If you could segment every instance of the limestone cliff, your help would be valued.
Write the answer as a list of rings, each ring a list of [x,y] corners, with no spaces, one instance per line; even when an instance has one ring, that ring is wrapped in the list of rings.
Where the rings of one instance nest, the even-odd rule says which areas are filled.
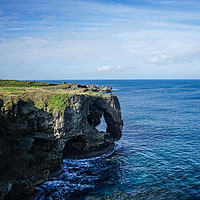
[[[48,180],[50,174],[61,165],[63,157],[79,158],[92,157],[105,153],[112,149],[114,145],[114,141],[119,140],[121,137],[123,122],[121,118],[121,111],[119,102],[117,96],[112,94],[103,94],[98,92],[78,91],[72,92],[63,88],[57,88],[59,86],[52,86],[56,88],[28,88],[22,88],[23,90],[6,90],[6,93],[0,90],[0,164],[0,199],[22,199],[33,191],[36,186]],[[100,132],[95,128],[100,124],[102,115],[104,116],[107,126],[106,132]]]

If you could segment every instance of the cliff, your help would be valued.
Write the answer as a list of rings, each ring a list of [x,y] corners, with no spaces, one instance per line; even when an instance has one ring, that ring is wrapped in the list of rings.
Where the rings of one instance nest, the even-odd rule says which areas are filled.
[[[33,85],[33,83],[28,86],[22,82],[1,85],[0,81],[0,173],[0,199],[21,199],[32,192],[36,186],[48,180],[50,174],[59,168],[64,157],[77,158],[85,158],[100,155],[109,151],[114,147],[114,141],[121,139],[123,123],[121,116],[120,104],[116,95],[112,94],[104,94],[98,91],[105,89],[111,90],[110,86],[103,89],[95,85],[85,86],[64,83],[60,85],[45,84]],[[101,122],[101,116],[104,116],[107,126],[106,132],[99,132],[96,128]]]

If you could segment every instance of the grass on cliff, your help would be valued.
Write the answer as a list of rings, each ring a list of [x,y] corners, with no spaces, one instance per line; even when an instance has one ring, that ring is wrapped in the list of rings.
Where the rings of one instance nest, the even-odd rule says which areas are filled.
[[[0,86],[5,87],[40,87],[54,85],[58,85],[56,84],[52,84],[44,82],[32,81],[26,81],[10,80],[0,80]]]
[[[5,90],[0,87],[0,98],[3,99],[4,103],[3,108],[5,111],[9,111],[11,108],[13,103],[15,103],[20,99],[24,101],[28,102],[32,101],[34,103],[34,107],[38,109],[43,109],[47,111],[49,111],[49,110],[58,112],[62,111],[67,107],[72,105],[70,97],[71,94],[66,91],[60,90],[50,90],[35,88],[30,88],[23,90]]]
[[[73,96],[80,95],[100,97],[107,98],[111,95],[114,95],[112,94],[105,94],[98,92],[87,91],[85,92],[81,89],[74,90],[66,89],[63,88],[63,85],[57,84],[53,85],[48,83],[31,81],[0,80],[0,98],[3,99],[4,103],[2,109],[5,112],[9,111],[12,107],[12,104],[17,102],[20,99],[27,102],[33,102],[35,110],[36,109],[43,109],[47,111],[58,112],[62,112],[66,107],[74,105],[73,104]]]
[[[70,94],[56,94],[50,97],[48,102],[49,106],[53,108],[53,109],[60,110],[64,110],[66,107],[71,105],[70,96]]]

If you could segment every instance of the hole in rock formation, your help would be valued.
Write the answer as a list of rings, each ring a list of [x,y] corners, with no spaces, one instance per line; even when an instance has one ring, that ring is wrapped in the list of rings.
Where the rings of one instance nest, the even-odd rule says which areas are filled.
[[[105,131],[109,128],[107,128],[107,124],[105,120],[104,113],[105,112],[104,109],[100,108],[96,103],[94,103],[90,105],[89,110],[89,114],[87,118],[88,122],[91,126],[95,128],[100,132],[107,132]]]
[[[117,110],[118,101],[116,99],[116,106],[114,106],[109,102],[104,99],[97,98],[88,105],[84,107],[84,112],[82,116],[76,120],[72,121],[72,123],[75,123],[74,130],[71,131],[70,136],[66,142],[65,140],[65,146],[63,151],[64,157],[77,158],[81,158],[92,157],[106,153],[114,147],[114,141],[121,139],[121,131],[123,123],[120,117],[120,111],[119,113],[120,106]]]
[[[107,128],[107,122],[106,124],[105,119],[103,115],[100,120],[100,124],[97,126],[96,127],[96,128],[99,132],[103,132],[101,131],[106,132]]]
[[[98,126],[101,122],[101,118],[100,120],[101,116],[95,115],[89,114],[91,115],[88,115],[87,119],[89,124],[94,127]]]

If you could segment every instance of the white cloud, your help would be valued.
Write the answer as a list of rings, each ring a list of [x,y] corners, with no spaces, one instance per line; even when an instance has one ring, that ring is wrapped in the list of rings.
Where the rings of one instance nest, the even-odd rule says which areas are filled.
[[[189,52],[185,52],[180,54],[172,55],[165,54],[157,56],[154,57],[146,61],[149,63],[152,64],[158,64],[156,65],[164,64],[168,64],[185,63],[199,61],[200,59],[200,49],[196,49],[196,50]]]
[[[119,66],[103,66],[98,68],[97,67],[97,71],[101,72],[115,70],[120,70],[124,68],[125,67]]]
[[[9,28],[6,30],[13,31],[19,31],[24,29],[22,28]]]
[[[84,74],[88,73],[85,77],[99,78],[103,77],[112,78],[112,73],[104,73],[113,71],[113,78],[142,78],[167,77],[171,77],[170,70],[173,71],[173,76],[181,77],[183,72],[187,75],[193,69],[195,74],[200,74],[199,62],[200,60],[200,28],[199,24],[200,14],[196,8],[200,5],[198,1],[191,0],[187,2],[198,2],[194,9],[188,9],[185,7],[187,0],[177,0],[179,6],[171,8],[172,4],[176,1],[170,0],[144,0],[153,4],[150,6],[134,6],[116,3],[100,3],[100,1],[77,0],[73,0],[54,2],[44,0],[36,7],[33,1],[26,2],[22,1],[20,5],[16,4],[19,9],[14,12],[7,12],[7,7],[1,7],[0,12],[0,27],[1,31],[0,44],[0,73],[2,77],[6,76],[2,74],[15,74],[13,69],[17,69],[24,77],[29,76],[29,70],[26,70],[26,66],[32,66],[35,72],[41,72],[42,66],[46,66],[45,71],[45,76],[51,73],[47,66],[56,66],[57,70],[57,75],[52,74],[51,79],[57,78],[62,79],[64,70],[68,72],[65,78],[71,77],[70,73],[77,74],[77,70]],[[167,71],[159,65],[168,64]],[[158,2],[168,4],[165,8]],[[39,17],[32,18],[34,14]],[[80,74],[79,78],[84,78]],[[104,66],[106,62],[108,66]]]
[[[149,60],[148,59],[148,63],[153,64],[166,64],[170,62],[172,60],[173,60],[174,57],[171,55],[162,55],[154,57]]]

